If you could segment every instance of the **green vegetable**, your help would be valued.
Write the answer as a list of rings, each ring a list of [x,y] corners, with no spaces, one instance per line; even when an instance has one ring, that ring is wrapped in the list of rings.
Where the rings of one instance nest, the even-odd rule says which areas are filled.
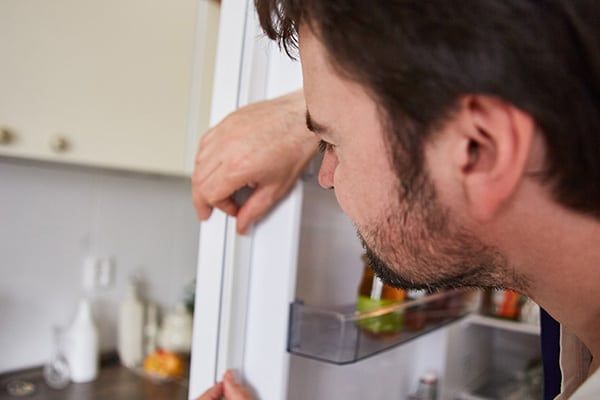
[[[357,321],[357,324],[362,328],[374,334],[397,333],[402,329],[404,316],[402,312],[391,312],[384,315]],[[359,296],[358,299],[356,309],[359,312],[367,312],[398,303],[398,301],[390,300],[374,300],[366,296]]]

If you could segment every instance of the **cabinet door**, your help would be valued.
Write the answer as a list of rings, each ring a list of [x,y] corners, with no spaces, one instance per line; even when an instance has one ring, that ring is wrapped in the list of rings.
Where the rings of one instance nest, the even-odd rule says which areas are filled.
[[[2,61],[0,77],[0,127],[6,132],[0,146],[0,154],[12,156],[170,174],[183,174],[189,171],[190,146],[195,148],[196,134],[206,128],[212,76],[212,62],[219,6],[216,0],[179,0],[174,2],[161,0],[26,0],[3,0],[0,4],[0,53]]]

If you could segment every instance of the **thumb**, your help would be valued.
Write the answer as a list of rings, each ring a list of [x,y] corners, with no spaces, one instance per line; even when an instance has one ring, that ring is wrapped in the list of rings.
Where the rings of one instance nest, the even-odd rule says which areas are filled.
[[[224,377],[223,382],[224,393],[227,400],[251,400],[252,398],[247,388],[240,384],[236,382],[232,371],[227,371]]]
[[[224,392],[223,387],[223,383],[219,382],[212,387],[206,391],[195,400],[221,400],[222,397]]]
[[[246,202],[239,210],[237,214],[237,231],[242,234],[246,233],[250,225],[262,218],[274,205],[278,198],[275,196],[273,187],[257,187],[255,190]]]

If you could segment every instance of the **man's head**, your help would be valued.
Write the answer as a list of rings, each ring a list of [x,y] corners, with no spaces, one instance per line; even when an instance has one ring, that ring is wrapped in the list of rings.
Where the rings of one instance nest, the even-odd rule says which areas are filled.
[[[291,50],[298,35],[304,75],[308,125],[328,144],[320,174],[321,185],[334,188],[340,205],[357,226],[378,274],[399,286],[457,286],[464,285],[525,287],[527,278],[487,239],[483,229],[502,216],[526,181],[533,181],[557,202],[578,212],[600,216],[600,114],[598,110],[600,56],[597,6],[592,1],[456,0],[339,1],[331,0],[255,0],[265,32]]]

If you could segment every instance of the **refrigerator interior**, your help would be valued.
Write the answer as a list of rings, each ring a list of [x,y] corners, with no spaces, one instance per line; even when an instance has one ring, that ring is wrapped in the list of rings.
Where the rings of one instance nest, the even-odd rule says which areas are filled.
[[[292,400],[341,398],[348,399],[403,399],[416,390],[419,375],[427,371],[434,371],[441,375],[445,369],[448,328],[443,328],[392,349],[348,365],[336,365],[291,354],[287,398]],[[304,182],[295,298],[311,305],[330,306],[355,303],[363,266],[360,256],[363,252],[354,227],[339,207],[333,191],[323,189],[318,184],[315,176],[309,176]]]
[[[538,335],[469,324],[462,325],[459,329],[453,332],[449,338],[448,363],[445,392],[448,399],[475,400],[504,399],[541,399],[541,368],[538,363],[541,355],[540,340]],[[527,374],[528,368],[536,373]]]
[[[539,357],[539,336],[473,325],[468,317],[383,352],[347,365],[338,365],[291,354],[288,379],[288,400],[341,398],[348,399],[405,399],[416,390],[419,377],[427,371],[433,371],[439,376],[439,399],[480,399],[497,398],[485,396],[494,386],[502,392],[509,392],[510,386],[523,379],[527,364]],[[298,253],[295,298],[307,304],[326,307],[355,303],[363,267],[360,257],[363,251],[352,223],[339,208],[333,191],[320,188],[313,173],[304,178],[299,248]]]

